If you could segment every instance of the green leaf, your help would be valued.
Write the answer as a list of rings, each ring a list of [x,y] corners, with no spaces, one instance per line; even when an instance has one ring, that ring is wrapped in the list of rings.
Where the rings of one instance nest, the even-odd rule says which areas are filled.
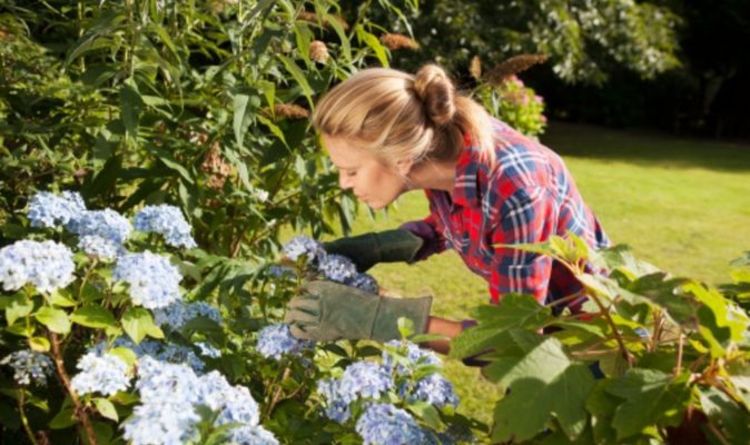
[[[398,317],[397,324],[398,330],[402,338],[407,338],[414,334],[414,323],[411,319],[404,317]]]
[[[134,366],[137,361],[137,356],[134,351],[126,347],[115,347],[110,350],[109,353],[114,355],[121,359],[130,367]]]
[[[48,339],[44,337],[33,337],[29,339],[29,345],[32,350],[40,352],[48,352],[50,349],[50,343]]]
[[[249,97],[247,94],[236,94],[233,99],[233,125],[234,133],[238,146],[242,146],[243,144],[245,130],[245,118]]]
[[[301,69],[296,64],[292,59],[282,55],[278,55],[278,56],[284,65],[287,71],[294,79],[301,88],[303,93],[307,99],[311,109],[313,109],[314,105],[312,100],[312,96],[314,93]]]
[[[750,437],[750,422],[748,422],[748,412],[725,394],[713,387],[708,388],[701,388],[700,393],[701,404],[703,412],[709,417],[710,422],[717,426],[720,431],[722,431],[726,443],[741,443]],[[711,435],[715,434],[712,430],[706,430]]]
[[[407,409],[412,412],[425,422],[431,429],[438,431],[443,430],[445,426],[441,419],[438,411],[432,404],[425,402],[417,402],[406,405]]]
[[[484,351],[496,345],[499,339],[503,338],[504,332],[510,329],[522,329],[535,330],[552,320],[551,310],[542,306],[530,295],[508,294],[502,299],[498,305],[489,305],[481,306],[477,311],[478,326],[468,329],[452,340],[451,345],[450,356],[456,358],[464,358]]]
[[[70,298],[69,292],[66,290],[57,290],[48,295],[47,299],[51,305],[62,307],[73,307],[77,304],[74,300]]]
[[[116,409],[113,403],[107,399],[98,397],[100,398],[94,398],[93,401],[97,409],[102,416],[117,422],[119,419]]]
[[[29,315],[33,309],[33,301],[23,293],[20,292],[10,297],[9,301],[7,301],[5,309],[7,324],[10,326],[14,324],[17,319]]]
[[[128,78],[123,84],[120,89],[121,119],[126,130],[126,138],[137,138],[139,116],[142,106],[142,101],[136,84],[133,78]]]
[[[70,398],[66,397],[59,411],[48,424],[51,429],[64,429],[76,424],[76,421],[74,415],[74,407]]]
[[[125,331],[137,345],[147,336],[155,338],[164,338],[162,330],[154,323],[151,313],[147,310],[143,308],[129,308],[122,317],[121,322]]]
[[[83,307],[75,311],[71,316],[71,321],[80,325],[92,328],[104,328],[117,326],[117,322],[112,313],[103,307],[91,305]]]
[[[36,312],[35,317],[38,321],[46,326],[51,331],[60,334],[67,334],[70,330],[71,325],[67,314],[65,311],[45,306],[41,308]]]
[[[356,25],[356,30],[357,38],[365,43],[366,45],[372,49],[383,67],[389,67],[389,62],[387,53],[385,48],[374,34],[367,31],[360,25]]]
[[[684,374],[675,379],[669,374],[649,369],[632,369],[607,388],[608,393],[626,400],[617,407],[613,418],[612,425],[617,431],[618,441],[637,434],[652,425],[667,426],[678,426],[682,420],[684,411],[690,402],[691,390],[688,384],[689,374]]]
[[[504,442],[512,439],[519,442],[532,438],[544,430],[553,417],[557,420],[564,433],[570,440],[574,440],[583,432],[587,422],[587,416],[584,404],[594,385],[594,379],[588,367],[584,364],[571,361],[566,355],[559,341],[552,337],[545,337],[529,332],[511,329],[508,333],[508,340],[514,347],[506,347],[504,352],[495,355],[491,364],[486,366],[482,373],[489,379],[511,390],[496,405],[494,415],[495,424],[492,436],[493,441]]]

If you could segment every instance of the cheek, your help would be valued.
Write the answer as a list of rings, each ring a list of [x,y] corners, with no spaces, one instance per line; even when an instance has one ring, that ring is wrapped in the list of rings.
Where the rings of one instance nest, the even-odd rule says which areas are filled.
[[[384,167],[379,167],[370,171],[366,176],[362,178],[366,183],[366,189],[370,197],[380,199],[378,200],[389,202],[397,196],[401,189],[402,185],[402,181],[396,174]]]

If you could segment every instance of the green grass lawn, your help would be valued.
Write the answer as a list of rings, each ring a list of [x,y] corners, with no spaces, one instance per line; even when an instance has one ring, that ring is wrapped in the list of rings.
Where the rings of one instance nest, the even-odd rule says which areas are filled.
[[[728,281],[728,262],[750,248],[750,146],[675,138],[657,134],[617,131],[588,126],[554,123],[542,139],[543,143],[562,155],[588,204],[598,216],[613,242],[629,244],[639,257],[675,274],[693,277],[712,283]],[[384,264],[374,267],[371,272],[385,288],[405,296],[414,297],[428,294],[434,296],[433,314],[459,320],[468,316],[473,308],[488,301],[489,296],[485,282],[470,272],[455,253],[449,251],[414,265]],[[462,400],[459,411],[487,422],[491,419],[494,402],[500,397],[497,389],[483,380],[476,369],[466,368],[459,362],[446,360],[447,375],[456,385]],[[363,205],[354,227],[353,234],[396,227],[403,222],[426,216],[428,211],[424,192],[418,191],[403,195],[388,212],[377,212],[372,219]]]

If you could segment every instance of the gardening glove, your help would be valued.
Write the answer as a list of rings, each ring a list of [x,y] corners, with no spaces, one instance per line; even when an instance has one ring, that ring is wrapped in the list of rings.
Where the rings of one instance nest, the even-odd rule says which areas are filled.
[[[396,322],[400,316],[413,320],[415,334],[426,332],[432,298],[431,296],[406,299],[383,297],[334,282],[317,280],[304,283],[301,288],[303,292],[288,303],[285,319],[293,335],[302,339],[321,341],[332,341],[342,339],[370,339],[382,342],[401,338]]]
[[[424,242],[422,238],[405,229],[393,229],[388,231],[373,232],[351,237],[345,237],[323,244],[325,251],[329,253],[344,255],[353,261],[357,268],[358,272],[365,272],[374,265],[381,262],[394,262],[401,261],[412,262]]]

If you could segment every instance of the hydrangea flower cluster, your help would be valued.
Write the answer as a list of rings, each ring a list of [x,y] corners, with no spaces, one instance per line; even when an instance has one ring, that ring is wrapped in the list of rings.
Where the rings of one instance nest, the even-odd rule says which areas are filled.
[[[60,225],[64,226],[69,224],[71,220],[77,217],[86,211],[86,206],[80,194],[76,192],[64,191],[59,195],[49,192],[38,192],[29,200],[28,217],[33,227],[43,227],[48,228],[55,227]]]
[[[78,248],[90,256],[103,261],[112,261],[125,252],[125,249],[120,245],[109,239],[107,239],[97,235],[87,235],[79,238]]]
[[[264,357],[268,358],[272,357],[277,360],[281,359],[283,355],[298,355],[303,351],[312,347],[315,343],[298,339],[292,335],[287,324],[277,323],[265,327],[258,332],[257,351]]]
[[[121,391],[127,390],[130,384],[129,369],[126,363],[122,359],[111,353],[98,354],[94,352],[89,352],[80,358],[77,364],[77,368],[81,371],[72,378],[71,385],[79,394],[87,394],[97,392],[109,396]]]
[[[129,220],[112,209],[105,209],[103,210],[87,210],[77,217],[71,219],[66,227],[72,232],[76,234],[80,237],[89,236],[98,236],[108,240],[121,246],[128,239],[133,229]]]
[[[205,368],[205,364],[191,348],[177,344],[161,342],[153,340],[145,340],[136,345],[129,337],[122,336],[115,339],[112,343],[112,347],[124,347],[133,351],[138,358],[149,357],[163,362],[187,365],[196,372],[201,372]],[[100,355],[105,353],[108,348],[106,342],[101,342],[90,348],[90,351]]]
[[[379,293],[379,287],[376,280],[370,275],[357,272],[355,264],[348,258],[342,255],[326,253],[322,244],[316,240],[303,235],[292,238],[283,248],[282,253],[288,258],[295,261],[302,255],[306,255],[310,264],[327,279],[366,291],[375,294]],[[279,277],[287,274],[287,270],[280,267],[273,268],[269,271],[271,275]]]
[[[68,285],[74,280],[75,265],[73,261],[73,254],[66,246],[50,240],[40,242],[28,240],[21,240],[0,249],[0,281],[3,285],[3,289],[7,291],[15,291],[30,283],[34,285],[39,292],[50,292]]]
[[[176,301],[165,307],[156,309],[153,312],[155,322],[163,327],[167,327],[173,331],[181,329],[187,322],[200,316],[208,318],[220,324],[222,320],[221,314],[218,309],[205,302],[185,303],[181,301]]]
[[[325,408],[326,414],[330,419],[340,423],[346,422],[350,416],[350,404],[361,398],[368,398],[375,399],[387,393],[394,385],[391,373],[383,366],[373,362],[362,361],[351,364],[345,370],[341,378],[323,380],[319,383],[318,392],[326,399]]]
[[[327,254],[320,259],[318,266],[318,271],[322,273],[327,278],[333,281],[344,283],[354,279],[357,275],[356,267],[350,259],[342,255],[334,254]]]
[[[12,353],[0,360],[0,364],[9,365],[14,369],[14,380],[20,385],[29,385],[33,382],[39,385],[46,385],[48,376],[53,372],[53,362],[49,357],[41,353],[30,350],[20,350]]]
[[[151,309],[167,307],[172,303],[181,299],[179,284],[182,278],[177,268],[165,257],[146,250],[140,253],[129,253],[119,257],[113,272],[113,279],[127,282],[129,286],[129,292],[133,303]]]
[[[380,403],[385,401],[393,402],[395,396],[408,403],[423,401],[438,407],[457,406],[458,398],[451,383],[438,373],[432,372],[423,377],[416,378],[429,371],[429,367],[440,367],[440,360],[433,352],[422,350],[414,343],[395,340],[387,343],[382,356],[382,364],[363,361],[354,363],[348,366],[341,377],[337,379],[326,379],[319,382],[317,392],[322,396],[325,414],[329,419],[342,424],[350,420],[356,403],[364,403],[365,413],[356,421],[356,430],[362,437],[365,443],[389,444],[416,443],[437,443],[438,439],[450,443],[455,442],[443,433],[437,434],[419,427],[414,419],[405,411],[399,409],[392,405]],[[402,359],[396,360],[396,355]]]
[[[198,247],[191,234],[191,228],[179,208],[166,204],[146,206],[135,215],[134,224],[136,229],[143,232],[154,232],[162,235],[168,244],[174,247],[193,248]]]
[[[292,238],[282,249],[282,253],[288,258],[293,261],[297,261],[300,256],[305,255],[308,261],[314,262],[326,255],[325,251],[321,243],[309,237],[303,235],[299,235]]]
[[[241,424],[228,432],[230,442],[242,444],[274,445],[279,443],[272,434],[259,425],[259,407],[246,387],[231,386],[222,375],[215,371],[202,376],[196,375],[194,371],[185,365],[165,363],[148,357],[139,360],[139,374],[136,386],[140,394],[141,404],[134,408],[132,417],[124,423],[124,438],[131,441],[134,445],[149,444],[176,444],[198,439],[197,423],[201,420],[196,408],[200,405],[207,407],[218,415],[215,422],[216,426],[232,423]]]
[[[367,407],[356,423],[355,429],[362,438],[365,445],[386,445],[419,444],[431,443],[430,435],[420,427],[409,413],[390,404],[374,403]]]

